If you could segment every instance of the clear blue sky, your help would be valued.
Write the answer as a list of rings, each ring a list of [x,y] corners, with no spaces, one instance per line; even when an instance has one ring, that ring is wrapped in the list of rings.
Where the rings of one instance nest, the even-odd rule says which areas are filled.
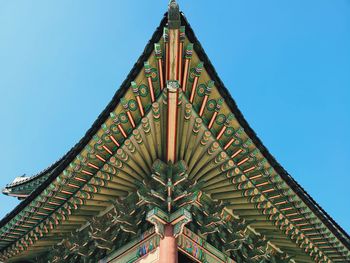
[[[350,2],[346,0],[252,1],[192,1],[179,0],[180,7],[185,13],[212,62],[248,121],[270,151],[285,168],[324,209],[345,229],[350,232],[350,209],[349,200],[350,168]],[[26,1],[2,0],[0,4],[0,159],[0,187],[22,174],[32,175],[45,168],[66,153],[84,134],[110,100],[142,51],[166,10],[167,1]],[[0,195],[0,218],[10,211],[17,203],[16,199]]]

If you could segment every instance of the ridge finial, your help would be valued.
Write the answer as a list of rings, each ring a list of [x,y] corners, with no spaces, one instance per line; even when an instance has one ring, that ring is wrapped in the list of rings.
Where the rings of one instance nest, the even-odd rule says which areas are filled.
[[[168,7],[168,25],[169,29],[176,29],[180,28],[181,23],[180,19],[180,15],[179,6],[176,0],[170,0]]]

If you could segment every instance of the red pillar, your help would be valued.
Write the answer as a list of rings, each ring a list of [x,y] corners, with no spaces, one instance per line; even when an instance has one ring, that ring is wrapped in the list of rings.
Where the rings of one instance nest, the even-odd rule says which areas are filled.
[[[169,224],[165,225],[164,238],[160,240],[160,252],[159,263],[176,263],[178,262],[178,258],[177,245],[176,239],[173,235],[173,226]]]

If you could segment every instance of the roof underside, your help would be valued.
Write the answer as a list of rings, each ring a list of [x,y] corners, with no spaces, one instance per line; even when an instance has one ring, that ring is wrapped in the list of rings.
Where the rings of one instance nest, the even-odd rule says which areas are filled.
[[[226,88],[220,79],[185,17],[181,13],[181,23],[186,32],[182,37],[184,60],[188,60],[188,73],[186,91],[180,91],[177,146],[176,153],[177,159],[185,162],[189,180],[202,183],[200,190],[212,200],[225,202],[225,209],[236,218],[244,219],[254,233],[260,233],[276,247],[299,262],[312,262],[316,261],[345,262],[350,259],[350,240],[347,234],[302,188],[278,163],[265,147],[246,121]],[[167,39],[162,38],[167,19],[166,14],[139,59],[106,108],[100,115],[84,137],[60,160],[45,171],[26,181],[10,185],[5,188],[15,196],[21,194],[27,196],[13,211],[0,221],[0,257],[9,260],[32,257],[41,253],[64,238],[57,238],[57,233],[69,233],[85,225],[88,219],[101,214],[110,208],[109,200],[122,199],[135,193],[139,184],[153,172],[152,167],[157,159],[165,160],[166,116],[167,107],[164,101],[167,95],[161,84],[162,78],[158,65],[159,59],[164,65],[166,58],[159,55],[158,47],[164,55]],[[152,102],[151,89],[153,90],[156,103]],[[148,125],[151,132],[151,136],[147,135]]]

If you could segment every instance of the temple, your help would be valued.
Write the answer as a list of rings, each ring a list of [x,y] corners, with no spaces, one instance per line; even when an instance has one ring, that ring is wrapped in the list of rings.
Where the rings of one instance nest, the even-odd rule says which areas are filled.
[[[266,262],[350,262],[350,239],[347,233],[331,218],[275,160],[250,127],[222,82],[176,2],[170,1],[168,9],[142,54],[110,102],[81,140],[59,160],[43,171],[33,176],[20,176],[4,188],[3,193],[21,199],[21,203],[0,221],[0,262],[98,262],[102,263],[153,262],[169,263],[182,262],[230,263],[239,262],[261,263]]]

